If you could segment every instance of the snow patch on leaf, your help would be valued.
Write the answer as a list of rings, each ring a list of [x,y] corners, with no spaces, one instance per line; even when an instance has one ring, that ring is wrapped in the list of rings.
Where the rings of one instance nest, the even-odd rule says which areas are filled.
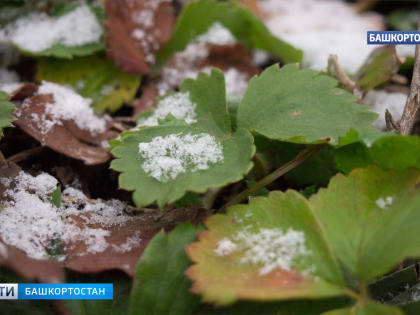
[[[191,101],[189,92],[184,93],[176,93],[168,96],[162,99],[158,104],[156,109],[153,114],[145,119],[141,119],[139,122],[139,126],[154,126],[158,125],[158,121],[165,118],[169,115],[171,115],[178,119],[182,119],[188,124],[197,123],[195,110],[196,104]]]
[[[179,174],[184,173],[188,170],[191,172],[195,172],[199,170],[205,170],[209,168],[209,164],[214,164],[223,162],[224,158],[222,145],[211,135],[204,133],[193,135],[189,133],[184,135],[180,134],[173,134],[163,137],[159,136],[154,138],[151,142],[145,143],[139,143],[139,152],[144,161],[142,165],[143,170],[150,176],[162,182],[166,182],[175,179]]]
[[[102,26],[98,21],[96,16],[88,6],[83,5],[75,9],[68,13],[57,18],[50,17],[44,13],[35,13],[17,20],[10,28],[10,38],[11,42],[23,50],[38,53],[50,48],[57,44],[60,44],[69,47],[74,47],[94,43],[99,43],[101,39],[103,32]]]
[[[90,107],[92,100],[81,96],[69,87],[66,87],[55,83],[43,81],[42,85],[38,88],[38,94],[52,94],[54,101],[53,103],[47,103],[45,107],[45,112],[41,117],[34,113],[32,118],[36,120],[40,129],[44,135],[48,133],[54,125],[63,125],[62,120],[73,120],[79,128],[90,132],[95,135],[105,131],[107,122],[105,118],[96,116],[92,108]]]
[[[380,197],[380,198],[376,200],[376,205],[382,209],[385,210],[393,203],[394,199],[394,198],[390,196],[388,197],[384,197],[386,198]]]
[[[51,255],[62,261],[66,259],[66,255],[60,245],[65,245],[64,251],[70,250],[74,247],[76,242],[82,242],[86,247],[85,252],[78,253],[81,256],[91,253],[101,253],[111,246],[106,238],[112,234],[107,228],[114,226],[122,226],[134,218],[125,212],[126,205],[118,200],[105,201],[101,200],[90,201],[82,192],[74,188],[66,188],[63,193],[64,197],[59,209],[50,202],[51,194],[56,188],[58,183],[55,178],[45,173],[34,177],[22,171],[15,178],[3,178],[0,183],[7,188],[4,194],[7,200],[3,202],[4,209],[0,212],[0,236],[7,245],[13,246],[25,252],[28,257],[35,259],[48,259]],[[126,252],[139,245],[140,241],[140,233],[129,237],[120,247],[112,243],[112,248],[117,252]]]
[[[237,251],[243,252],[243,256],[238,261],[243,264],[249,264],[259,266],[259,274],[263,276],[278,268],[287,271],[291,271],[293,266],[299,258],[310,254],[305,245],[305,235],[303,232],[294,230],[290,228],[285,232],[281,229],[261,229],[257,232],[253,232],[245,230],[239,232],[230,239],[225,238],[218,242],[218,246],[215,250],[216,255],[221,256],[225,256]]]

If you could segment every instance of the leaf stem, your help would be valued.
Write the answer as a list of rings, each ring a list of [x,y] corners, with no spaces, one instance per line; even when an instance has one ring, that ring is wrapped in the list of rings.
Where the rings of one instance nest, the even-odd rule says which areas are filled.
[[[298,154],[294,159],[283,165],[279,168],[262,179],[249,188],[234,197],[223,206],[220,210],[225,211],[229,207],[239,203],[246,199],[253,194],[272,183],[285,174],[298,166],[308,159],[313,155],[319,151],[324,144],[317,144],[305,149],[298,153]]]

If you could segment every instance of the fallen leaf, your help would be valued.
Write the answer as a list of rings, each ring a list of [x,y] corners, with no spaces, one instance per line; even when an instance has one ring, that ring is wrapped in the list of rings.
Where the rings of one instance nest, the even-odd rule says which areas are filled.
[[[110,156],[107,151],[100,147],[85,144],[84,142],[97,143],[115,138],[116,133],[109,131],[109,125],[105,133],[97,135],[95,139],[85,131],[75,126],[74,122],[67,121],[60,125],[55,124],[46,133],[39,124],[39,118],[45,114],[45,105],[54,101],[52,95],[45,95],[39,94],[26,99],[25,101],[15,112],[17,119],[14,123],[27,133],[45,145],[56,151],[72,158],[81,160],[88,165],[102,164],[109,160]]]
[[[136,265],[146,247],[151,239],[161,230],[170,231],[178,224],[182,222],[191,222],[196,225],[200,224],[203,220],[211,214],[210,210],[198,208],[180,208],[172,209],[168,209],[162,210],[161,217],[155,212],[135,216],[134,219],[123,226],[118,226],[108,229],[112,234],[106,239],[110,246],[103,252],[92,254],[86,252],[86,246],[84,242],[78,242],[78,244],[70,244],[65,248],[67,259],[65,263],[66,268],[74,271],[86,273],[94,273],[112,269],[118,269],[122,270],[131,276],[134,276]],[[129,237],[132,237],[138,233],[140,238],[140,242],[130,250],[125,252],[116,250],[114,246],[119,247],[126,242]],[[91,225],[90,228],[101,227]]]
[[[107,51],[118,67],[127,72],[137,74],[146,74],[150,72],[150,66],[155,63],[155,55],[160,49],[170,38],[175,20],[172,4],[168,1],[144,0],[109,0],[105,2],[105,10],[108,17],[105,22],[106,32]]]

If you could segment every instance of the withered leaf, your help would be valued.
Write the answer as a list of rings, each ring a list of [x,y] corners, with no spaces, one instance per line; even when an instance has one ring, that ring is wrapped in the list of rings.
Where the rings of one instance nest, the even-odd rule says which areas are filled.
[[[105,21],[107,50],[110,56],[119,68],[130,73],[139,74],[146,74],[150,72],[150,65],[154,65],[156,52],[170,39],[175,20],[174,10],[171,3],[168,1],[159,2],[155,0],[109,0],[105,2],[105,9],[108,19]]]
[[[79,128],[72,121],[63,121],[63,125],[54,125],[48,131],[43,130],[43,126],[39,124],[39,119],[45,115],[45,105],[54,101],[52,95],[46,95],[38,94],[26,99],[25,101],[15,112],[17,119],[14,123],[27,133],[45,145],[58,152],[75,159],[81,160],[88,165],[92,165],[104,163],[109,160],[110,156],[108,152],[102,148],[86,144],[86,142],[98,144],[102,141],[115,138],[116,133],[109,130],[109,125],[105,132],[94,136]]]
[[[169,231],[173,229],[178,223],[189,221],[197,225],[211,214],[209,210],[196,208],[178,208],[174,209],[166,209],[160,217],[156,212],[142,214],[135,216],[133,220],[122,226],[117,226],[106,229],[112,233],[106,239],[110,246],[102,252],[93,254],[87,252],[85,243],[81,242],[77,242],[77,244],[66,244],[65,249],[67,259],[65,264],[66,268],[77,272],[90,273],[99,272],[111,269],[118,269],[122,270],[132,277],[135,272],[135,268],[137,263],[150,240],[162,229]],[[116,250],[130,238],[136,235],[138,233],[140,240],[137,246],[132,246],[131,250],[123,251]],[[90,228],[101,227],[97,225],[89,225]],[[77,222],[82,224],[82,219]]]

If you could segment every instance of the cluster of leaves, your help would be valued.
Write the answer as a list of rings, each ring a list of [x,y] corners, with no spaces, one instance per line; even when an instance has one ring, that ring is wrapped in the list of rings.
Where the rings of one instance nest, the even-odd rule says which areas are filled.
[[[100,42],[71,47],[58,44],[37,54],[16,47],[22,55],[31,56],[36,68],[30,82],[8,95],[0,91],[0,133],[14,122],[31,140],[36,139],[57,153],[48,151],[57,167],[67,155],[72,172],[99,174],[106,184],[104,196],[115,196],[128,201],[124,190],[132,193],[131,199],[139,213],[129,225],[112,228],[109,241],[119,244],[123,238],[139,230],[143,241],[135,250],[120,255],[107,252],[82,256],[78,247],[62,265],[55,260],[37,261],[8,245],[9,257],[0,257],[0,278],[4,283],[25,280],[47,282],[67,281],[114,282],[115,300],[106,302],[71,302],[59,306],[74,314],[222,314],[417,314],[420,308],[415,298],[418,287],[415,257],[420,257],[420,244],[416,239],[420,218],[420,200],[418,192],[420,177],[420,140],[418,135],[405,136],[376,130],[371,126],[377,115],[357,101],[369,91],[386,83],[399,71],[401,64],[394,47],[383,47],[375,50],[355,74],[345,74],[335,57],[330,58],[327,74],[300,68],[302,52],[270,33],[262,21],[238,1],[197,0],[185,5],[177,17],[171,2],[163,2],[155,9],[152,29],[158,29],[161,35],[152,48],[142,47],[130,33],[139,26],[132,21],[130,8],[143,9],[147,1],[131,1],[131,7],[125,1],[107,0],[103,9],[96,3],[88,5],[105,30]],[[210,74],[199,73],[196,79],[186,79],[179,88],[195,105],[195,122],[189,123],[170,115],[158,120],[158,125],[131,128],[125,122],[136,121],[154,114],[154,109],[136,116],[134,112],[143,112],[142,99],[153,83],[159,80],[160,71],[171,59],[212,26],[217,21],[234,35],[247,57],[253,49],[265,50],[273,62],[250,80],[246,91],[239,101],[228,99],[223,71],[214,68]],[[199,170],[188,169],[175,178],[162,182],[149,175],[143,168],[145,161],[139,154],[139,144],[170,135],[207,133],[221,144],[224,160]],[[215,254],[220,242],[245,232],[259,233],[263,229],[282,231],[299,231],[304,234],[306,255],[287,268],[276,267],[266,275],[260,272],[261,263],[244,263],[245,247],[222,255]],[[32,114],[42,115],[52,96],[37,94],[35,83],[48,81],[70,86],[81,95],[91,99],[96,113],[110,113],[105,131],[99,135],[88,134],[67,120],[56,126],[46,135],[37,127]],[[77,8],[79,3],[59,3],[52,6],[46,0],[30,6],[26,1],[8,1],[4,6],[22,14],[42,6],[53,17],[60,17]],[[16,158],[1,162],[2,177],[13,177],[21,169],[12,163]],[[6,302],[6,312],[26,313],[29,305]],[[33,302],[29,307],[39,314],[61,312]],[[389,18],[393,27],[409,27],[400,21],[402,12],[396,12]],[[4,147],[10,152],[16,136],[12,131],[3,138]],[[51,196],[51,202],[59,208],[62,199],[59,187]],[[157,107],[174,93],[160,97],[147,95]],[[15,118],[12,111],[24,101],[32,106],[17,107]],[[110,140],[110,152],[99,145]],[[153,63],[145,56],[151,53],[157,59]],[[119,172],[117,192],[114,171]],[[73,160],[82,160],[87,166],[79,165]],[[235,205],[248,198],[248,204]],[[123,273],[108,272],[119,268]],[[59,178],[64,185],[66,175]],[[85,186],[93,186],[86,179]]]

